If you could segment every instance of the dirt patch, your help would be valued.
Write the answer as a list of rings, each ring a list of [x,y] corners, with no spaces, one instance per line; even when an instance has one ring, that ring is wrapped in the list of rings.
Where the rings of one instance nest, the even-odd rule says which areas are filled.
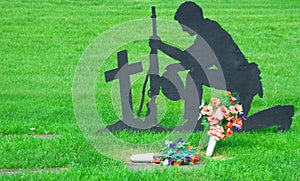
[[[202,161],[200,161],[193,165],[188,165],[172,166],[161,166],[160,164],[148,163],[134,163],[132,162],[128,164],[128,166],[132,171],[139,170],[143,170],[160,169],[176,169],[176,168],[188,170],[203,168],[204,166]]]
[[[226,160],[230,159],[230,158],[224,155],[215,155],[217,156],[212,156],[211,159],[220,160]]]

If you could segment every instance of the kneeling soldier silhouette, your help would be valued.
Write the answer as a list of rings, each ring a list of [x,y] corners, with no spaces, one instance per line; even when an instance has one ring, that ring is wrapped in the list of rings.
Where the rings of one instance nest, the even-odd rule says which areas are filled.
[[[158,49],[172,58],[181,62],[169,65],[166,69],[166,71],[159,81],[163,92],[165,96],[172,100],[184,99],[189,104],[185,106],[185,110],[184,117],[188,120],[184,125],[174,128],[177,130],[203,130],[202,125],[197,120],[199,109],[201,103],[203,91],[203,86],[234,92],[238,92],[240,97],[240,102],[243,106],[244,112],[247,115],[250,109],[253,98],[256,94],[263,98],[263,92],[260,74],[257,64],[253,63],[249,63],[241,51],[228,33],[216,22],[203,17],[202,9],[198,5],[193,2],[186,2],[181,4],[176,13],[174,18],[181,25],[182,29],[192,36],[196,36],[196,39],[190,47],[183,51],[165,43],[158,37],[151,37],[149,41],[149,46],[154,49]],[[292,117],[294,114],[294,107],[290,105],[284,106],[279,105],[257,113],[251,116],[244,122],[243,131],[249,131],[274,126],[279,126],[276,130],[285,130],[289,129],[292,122]],[[185,70],[189,70],[186,80],[186,86],[185,88],[177,72]]]

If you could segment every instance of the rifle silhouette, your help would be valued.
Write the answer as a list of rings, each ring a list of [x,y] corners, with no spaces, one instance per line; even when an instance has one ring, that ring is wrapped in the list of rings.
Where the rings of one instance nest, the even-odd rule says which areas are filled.
[[[154,107],[150,107],[151,103],[155,101],[156,97],[159,93],[160,88],[159,79],[160,79],[159,72],[158,56],[158,52],[156,48],[151,48],[151,50],[149,56],[150,63],[148,72],[144,82],[142,92],[142,96],[139,109],[137,114],[139,118],[141,115],[142,107],[143,107],[146,89],[146,85],[150,76],[150,89],[148,92],[148,96],[152,99],[147,104],[148,109],[146,115],[146,116],[152,114],[152,119],[152,120],[149,120],[153,122],[156,120],[153,120],[153,119],[157,119],[157,113],[156,106]],[[152,34],[151,39],[158,39],[157,33],[156,18],[156,10],[154,6],[152,8],[152,17],[151,15],[152,21]]]
[[[123,119],[113,124],[106,127],[109,131],[131,130],[138,131],[145,130],[158,131],[158,132],[171,130],[163,126],[158,125],[157,114],[156,98],[159,93],[160,89],[160,82],[159,69],[157,49],[151,48],[149,56],[149,60],[150,62],[148,71],[143,85],[142,92],[142,96],[140,104],[137,115],[138,117],[134,119],[133,111],[132,100],[129,75],[143,71],[140,64],[141,62],[129,65],[128,62],[127,51],[125,50],[118,52],[118,63],[119,67],[115,69],[105,72],[106,82],[108,82],[116,79],[120,79],[120,90],[122,105]],[[150,88],[148,91],[148,96],[150,97],[150,101],[146,104],[147,108],[146,116],[142,122],[141,113],[144,102],[147,83],[150,78]],[[152,34],[151,39],[160,39],[157,35],[156,20],[156,11],[154,5],[152,8]],[[101,130],[97,131],[101,133]],[[123,75],[118,75],[121,73]]]

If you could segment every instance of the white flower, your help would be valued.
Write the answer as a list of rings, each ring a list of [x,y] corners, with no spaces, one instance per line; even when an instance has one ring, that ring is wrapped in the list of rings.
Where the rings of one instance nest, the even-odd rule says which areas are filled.
[[[199,121],[202,117],[202,114],[200,113],[199,112],[198,119]]]
[[[35,131],[35,128],[30,128],[30,131]]]
[[[171,143],[172,145],[172,141],[166,140],[165,141],[165,145],[170,146]]]
[[[169,160],[167,159],[166,158],[163,162],[163,166],[168,166],[169,164]]]
[[[202,99],[201,104],[199,107],[200,111],[202,109],[204,105],[204,101]]]
[[[220,120],[222,120],[224,116],[223,117],[223,113],[220,108],[220,106],[216,111],[216,115],[215,113],[216,117]]]

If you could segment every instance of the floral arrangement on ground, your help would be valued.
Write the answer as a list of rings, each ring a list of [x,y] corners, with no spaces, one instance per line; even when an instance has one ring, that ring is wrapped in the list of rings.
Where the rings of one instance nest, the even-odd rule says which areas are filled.
[[[200,107],[200,111],[198,120],[202,122],[200,123],[208,130],[207,134],[216,141],[221,139],[225,140],[226,137],[230,137],[233,133],[233,128],[234,126],[237,132],[241,131],[243,123],[246,119],[242,106],[239,102],[239,93],[234,93],[228,92],[226,97],[221,100],[217,98],[211,98],[209,102],[204,103]],[[165,143],[166,146],[162,149],[160,154],[154,156],[152,162],[158,164],[165,166],[193,165],[201,159],[200,150],[195,148],[189,143],[184,141],[182,137],[179,137],[174,144],[172,141],[166,140]],[[206,151],[206,156],[211,156],[215,145],[211,146],[210,145],[211,140]]]
[[[159,155],[155,155],[152,161],[154,163],[159,164],[165,166],[171,166],[188,165],[192,165],[199,161],[201,157],[200,154],[200,150],[195,148],[187,142],[185,142],[183,138],[179,137],[176,141],[176,143],[171,142],[173,141],[166,140],[165,143],[166,146],[162,149],[160,154]]]

